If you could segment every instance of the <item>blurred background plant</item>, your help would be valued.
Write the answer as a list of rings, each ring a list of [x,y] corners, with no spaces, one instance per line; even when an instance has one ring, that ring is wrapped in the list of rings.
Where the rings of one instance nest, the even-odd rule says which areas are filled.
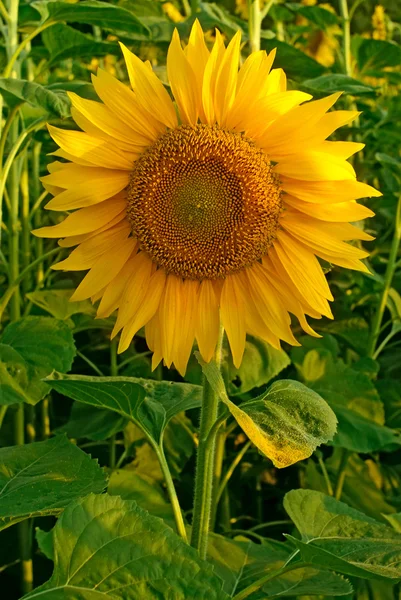
[[[399,249],[401,234],[400,196],[401,192],[401,3],[353,0],[292,2],[261,0],[260,48],[268,51],[277,47],[276,66],[286,69],[289,87],[307,91],[317,98],[336,91],[344,91],[338,105],[361,111],[360,120],[339,135],[367,144],[353,162],[359,178],[381,190],[383,196],[366,202],[377,215],[363,226],[377,238],[368,244],[370,276],[326,267],[335,298],[333,323],[324,319],[313,324],[322,339],[302,338],[303,347],[277,353],[255,339],[248,340],[244,363],[238,371],[230,364],[225,377],[231,397],[243,400],[263,389],[278,376],[297,379],[322,395],[336,413],[340,424],[334,442],[300,463],[281,472],[259,453],[233,423],[227,426],[220,438],[220,461],[215,472],[219,503],[214,516],[217,532],[263,544],[294,530],[281,504],[285,493],[297,486],[330,494],[399,532],[401,519],[401,260]],[[243,57],[249,53],[248,27],[249,5],[245,0],[224,0],[217,2],[139,0],[62,2],[57,1],[0,0],[0,57],[2,106],[0,149],[0,197],[3,208],[0,276],[2,328],[0,339],[0,447],[46,440],[54,433],[64,432],[84,453],[88,452],[110,471],[109,493],[134,500],[168,522],[172,512],[165,498],[163,477],[154,452],[140,430],[119,415],[73,401],[40,381],[54,369],[65,372],[73,366],[73,373],[87,375],[116,375],[182,381],[178,374],[160,367],[152,374],[149,354],[141,334],[121,357],[109,342],[112,319],[96,321],[91,303],[67,303],[76,281],[73,274],[52,271],[50,265],[63,255],[63,248],[50,241],[31,237],[30,229],[58,222],[60,215],[41,210],[48,197],[39,183],[56,148],[46,131],[46,122],[73,128],[67,90],[96,100],[90,77],[99,67],[127,82],[118,41],[124,42],[142,59],[149,61],[167,86],[165,55],[175,26],[185,39],[196,15],[212,44],[216,26],[228,41],[239,28],[243,33]],[[0,586],[11,600],[46,580],[53,569],[44,532],[54,525],[55,516],[26,520],[0,532]],[[197,434],[197,408],[176,415],[166,428],[165,449],[183,509],[190,519]],[[400,598],[399,584],[352,578],[355,590],[348,598],[379,600]],[[188,384],[200,383],[200,368],[194,359],[185,379]],[[0,520],[9,514],[0,490]],[[54,513],[42,509],[36,516]],[[298,597],[309,598],[310,590]],[[33,536],[36,524],[42,528]]]

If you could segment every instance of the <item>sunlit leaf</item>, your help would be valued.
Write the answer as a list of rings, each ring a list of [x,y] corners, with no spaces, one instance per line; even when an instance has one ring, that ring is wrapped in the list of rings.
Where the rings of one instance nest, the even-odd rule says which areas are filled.
[[[27,102],[33,106],[40,108],[48,113],[63,118],[67,118],[70,114],[70,101],[64,91],[53,91],[38,83],[21,79],[5,78],[0,78],[0,90],[7,104],[11,107]]]
[[[26,296],[32,303],[41,308],[56,318],[62,320],[66,320],[75,314],[82,313],[95,316],[95,311],[91,303],[87,300],[79,302],[71,302],[69,301],[73,291],[72,289],[63,290],[61,289],[48,289],[46,290],[36,291],[26,294]]]
[[[327,404],[319,395],[300,383],[292,380],[284,380],[276,382],[263,394],[253,400],[246,401],[237,406],[229,400],[225,390],[224,382],[215,362],[205,363],[199,358],[203,371],[211,386],[225,404],[240,426],[257,448],[271,460],[276,467],[283,468],[310,456],[317,446],[332,439],[335,433],[337,420],[333,412]]]

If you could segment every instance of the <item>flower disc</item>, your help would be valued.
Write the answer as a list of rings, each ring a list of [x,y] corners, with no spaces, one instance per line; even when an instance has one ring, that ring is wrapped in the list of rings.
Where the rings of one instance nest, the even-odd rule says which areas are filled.
[[[211,279],[222,278],[252,264],[263,256],[274,240],[282,207],[280,186],[266,153],[243,135],[214,126],[200,124],[195,127],[184,125],[165,133],[135,162],[129,183],[127,212],[134,235],[154,262],[168,272],[189,279]]]

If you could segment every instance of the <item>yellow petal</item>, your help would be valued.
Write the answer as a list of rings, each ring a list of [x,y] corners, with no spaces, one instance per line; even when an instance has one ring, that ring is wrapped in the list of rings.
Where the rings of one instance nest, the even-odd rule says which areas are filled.
[[[149,142],[146,138],[128,129],[126,124],[118,118],[118,114],[113,114],[108,107],[101,103],[86,99],[81,98],[76,94],[70,92],[68,94],[74,108],[76,110],[99,130],[115,141],[116,145],[125,150],[133,152],[137,152],[139,148],[147,146]],[[81,126],[79,121],[77,125]]]
[[[126,200],[120,195],[117,196],[97,205],[79,210],[71,214],[62,222],[56,225],[42,228],[34,230],[32,233],[38,237],[45,237],[56,238],[83,234],[94,231],[99,228],[107,224],[126,208]]]
[[[111,198],[127,186],[129,178],[129,174],[123,171],[115,172],[110,176],[108,170],[105,170],[92,179],[84,183],[77,184],[71,189],[64,190],[46,204],[46,208],[57,211],[61,211],[70,210],[92,206]]]
[[[198,297],[198,307],[196,319],[196,337],[200,353],[205,362],[209,362],[213,357],[218,339],[220,328],[219,304],[212,281],[208,280],[203,280],[200,285]]]
[[[122,151],[112,147],[102,140],[91,136],[83,132],[64,130],[48,125],[49,132],[54,141],[66,152],[77,158],[81,158],[95,165],[110,169],[116,169],[131,170],[133,163],[137,156],[133,154]]]
[[[148,113],[142,109],[133,91],[106,71],[98,68],[97,76],[92,75],[92,81],[96,92],[105,105],[124,122],[129,129],[151,142],[155,140],[159,134],[165,132],[165,127]]]
[[[135,334],[153,318],[157,311],[159,306],[161,297],[164,290],[166,280],[166,276],[163,269],[159,269],[151,276],[146,294],[146,299],[141,304],[132,319],[124,327],[122,332],[118,349],[120,353],[125,351],[131,342]]]
[[[216,28],[216,36],[214,44],[206,65],[204,74],[202,90],[202,101],[206,122],[211,126],[215,121],[215,95],[216,79],[219,66],[225,51],[224,44],[220,33]]]
[[[105,288],[102,298],[97,310],[97,318],[107,318],[118,308],[121,302],[123,292],[127,282],[133,271],[133,267],[135,263],[135,256],[132,256],[125,264],[120,271]]]
[[[238,30],[228,45],[221,62],[221,64],[216,79],[214,99],[216,120],[223,127],[225,127],[228,114],[234,102],[236,91],[240,50],[241,34]]]
[[[230,275],[225,279],[221,295],[220,304],[221,317],[223,326],[227,334],[233,358],[234,364],[238,369],[241,363],[245,347],[246,335],[244,307],[244,303],[241,291],[241,285],[237,278],[237,274]]]
[[[126,64],[130,81],[139,103],[144,110],[149,113],[162,123],[171,128],[177,127],[177,118],[172,100],[163,85],[154,72],[147,67],[139,58],[129,51],[127,47],[120,43]]]
[[[100,257],[107,253],[111,247],[128,237],[131,230],[129,223],[125,221],[116,226],[90,238],[82,243],[72,251],[68,258],[53,265],[51,269],[58,270],[64,270],[77,271],[90,269]]]
[[[329,204],[316,204],[304,202],[304,201],[289,195],[286,195],[284,199],[285,204],[290,206],[308,215],[320,220],[333,222],[358,221],[375,215],[370,209],[365,206],[352,201]]]
[[[194,280],[184,280],[182,287],[182,304],[181,321],[180,325],[176,330],[176,341],[173,359],[174,364],[179,373],[184,377],[189,359],[193,347],[195,335],[195,322],[197,311],[197,295],[199,286],[199,282]]]
[[[265,86],[266,91],[266,95],[269,94],[281,92],[285,92],[287,89],[287,80],[285,72],[282,68],[276,68],[271,71],[268,76]]]
[[[185,124],[195,125],[197,123],[199,110],[196,78],[191,66],[183,51],[177,29],[175,29],[172,38],[168,51],[167,58],[167,72],[172,92],[177,103],[182,122]]]
[[[202,103],[202,91],[204,74],[207,62],[210,54],[205,42],[203,32],[198,20],[196,18],[192,27],[189,39],[188,44],[184,50],[184,52],[195,76],[196,80],[196,92],[197,104],[199,111],[199,115],[202,122],[206,121]]]
[[[129,238],[120,245],[117,245],[113,248],[105,255],[101,257],[83,279],[71,298],[74,301],[80,301],[89,298],[95,294],[100,290],[109,284],[112,279],[119,273],[136,247],[136,240]]]
[[[162,353],[166,366],[170,368],[174,358],[176,348],[178,331],[181,325],[182,307],[182,288],[183,284],[182,279],[170,274],[167,277],[163,295],[161,299],[158,313],[159,315]]]
[[[308,181],[331,180],[339,181],[348,179],[353,180],[356,176],[353,167],[348,163],[342,159],[337,158],[330,155],[316,152],[305,152],[304,154],[281,161],[275,166],[275,171],[284,176]]]
[[[146,299],[146,295],[152,273],[154,270],[154,264],[145,252],[139,252],[132,258],[131,265],[131,273],[127,279],[123,294],[120,302],[117,320],[113,329],[112,338],[132,319],[141,305]]]
[[[58,240],[58,246],[68,248],[74,246],[83,242],[97,234],[102,232],[116,225],[126,218],[126,211],[125,209],[121,212],[109,222],[94,231],[83,234],[77,235],[73,235],[63,239]]]
[[[317,152],[325,153],[345,160],[349,158],[356,153],[362,150],[366,145],[362,143],[342,141],[325,141],[312,148]]]
[[[153,372],[163,358],[162,351],[161,339],[160,322],[158,311],[152,318],[145,326],[145,332],[147,344],[149,348],[153,351],[152,362],[152,370]]]
[[[377,197],[382,195],[381,193],[365,183],[354,180],[330,181],[303,181],[281,176],[281,186],[283,190],[296,197],[306,202],[317,203],[337,203],[343,201],[348,201],[368,197]]]
[[[61,167],[54,170],[48,175],[41,178],[41,182],[50,184],[65,189],[73,188],[77,185],[81,185],[85,183],[88,185],[93,181],[102,180],[111,180],[115,177],[127,186],[129,179],[129,172],[122,170],[105,169],[101,167],[87,167],[72,163],[61,163]]]
[[[312,129],[321,118],[336,101],[341,94],[337,93],[325,98],[305,103],[301,106],[297,106],[274,121],[266,130],[259,142],[261,146],[266,148],[273,158],[275,154],[286,151],[292,147],[294,143],[302,142],[306,138],[310,137]]]
[[[274,289],[267,278],[261,265],[255,263],[252,267],[246,270],[246,272],[249,282],[249,291],[259,312],[262,319],[270,329],[274,335],[292,345],[300,345],[293,335],[290,327],[291,321],[287,311],[286,311],[278,300]]]

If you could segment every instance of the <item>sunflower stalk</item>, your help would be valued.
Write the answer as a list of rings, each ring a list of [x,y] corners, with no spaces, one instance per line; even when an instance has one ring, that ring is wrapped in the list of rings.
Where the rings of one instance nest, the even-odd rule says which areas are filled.
[[[248,23],[249,41],[251,52],[256,52],[260,50],[261,24],[261,20],[260,0],[248,0],[248,15],[249,13]]]
[[[212,513],[212,504],[213,484],[215,457],[216,437],[224,419],[218,419],[219,397],[203,375],[203,392],[201,412],[195,483],[195,492],[192,529],[191,545],[197,549],[201,558],[206,559],[208,543],[208,537]],[[220,369],[221,364],[222,352],[223,329],[221,328],[214,359]]]

